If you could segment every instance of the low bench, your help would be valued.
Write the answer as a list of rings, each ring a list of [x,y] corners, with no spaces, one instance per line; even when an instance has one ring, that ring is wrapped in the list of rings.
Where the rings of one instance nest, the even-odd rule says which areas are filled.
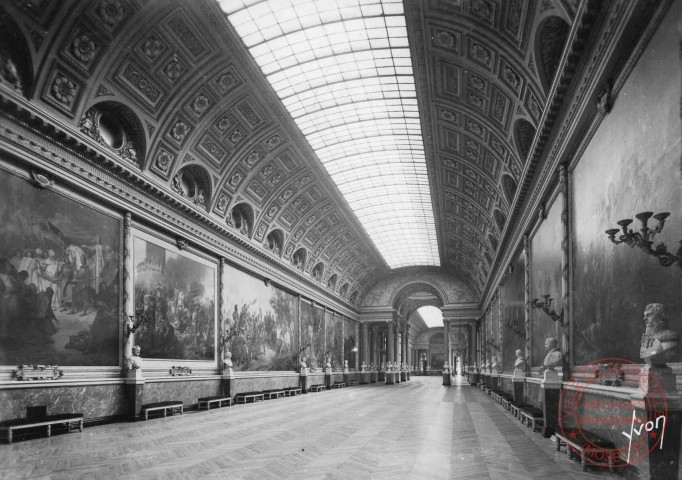
[[[265,399],[269,399],[283,397],[285,396],[285,390],[281,389],[274,389],[270,390],[265,390],[261,393],[263,393]]]
[[[264,401],[264,394],[260,392],[245,392],[239,393],[235,396],[235,403],[241,403],[246,404],[250,399],[253,404],[257,401]]]
[[[342,388],[346,387],[346,384],[343,382],[336,382],[332,385],[332,388],[338,389],[336,388]]]
[[[166,401],[162,402],[153,403],[142,405],[141,412],[144,416],[144,420],[148,420],[149,413],[153,411],[163,411],[163,417],[165,418],[170,410],[172,415],[177,409],[182,416],[184,407],[182,401]]]
[[[293,396],[300,395],[302,394],[302,390],[301,388],[293,387],[289,387],[284,390],[285,394],[285,396]]]
[[[586,458],[592,453],[600,454],[601,458],[606,459],[608,468],[610,472],[614,472],[614,466],[618,458],[618,452],[612,442],[601,437],[591,432],[584,430],[580,431],[573,429],[560,433],[554,433],[556,447],[556,451],[560,451],[561,445],[566,445],[567,449],[567,459],[572,460],[576,452],[580,454],[582,470],[586,471],[588,466],[588,462]],[[582,439],[582,445],[576,442]],[[564,437],[563,433],[567,434]]]
[[[544,426],[544,415],[541,409],[533,407],[529,408],[520,408],[519,413],[521,419],[521,423],[526,425],[534,431]]]
[[[350,381],[349,384],[349,386],[357,386],[361,383],[358,381]]]
[[[209,411],[211,404],[215,404],[219,408],[223,407],[223,403],[226,402],[228,407],[233,402],[229,396],[212,396],[210,397],[203,397],[198,399],[198,409],[202,409],[204,406]]]
[[[324,385],[322,384],[315,384],[317,385],[312,385],[309,390],[312,392],[318,392],[323,391],[326,389]]]
[[[24,418],[5,421],[0,424],[0,431],[4,431],[8,443],[12,443],[13,437],[13,432],[17,430],[28,429],[45,426],[46,436],[50,437],[52,433],[52,425],[65,425],[67,433],[78,429],[81,433],[83,430],[83,414],[75,414],[62,414],[46,416],[43,418]]]

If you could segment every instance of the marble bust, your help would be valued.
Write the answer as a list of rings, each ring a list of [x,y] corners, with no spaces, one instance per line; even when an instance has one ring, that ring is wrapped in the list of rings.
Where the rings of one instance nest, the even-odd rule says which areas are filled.
[[[554,367],[563,365],[563,355],[561,351],[558,347],[558,342],[556,338],[552,337],[548,337],[545,342],[545,348],[547,349],[547,353],[544,359],[543,364],[543,370],[551,369],[554,370]]]
[[[515,375],[518,371],[521,374],[525,374],[526,370],[526,359],[523,357],[522,352],[519,348],[515,352],[516,358],[514,366],[514,371]]]
[[[653,303],[646,306],[644,313],[644,318],[646,326],[645,332],[642,336],[640,348],[640,357],[645,361],[647,365],[660,366],[665,366],[667,357],[672,349],[678,345],[678,334],[668,329],[667,328],[667,319],[665,306],[660,303]]]
[[[223,355],[223,369],[224,371],[228,371],[232,369],[233,365],[233,363],[231,359],[232,355],[231,352],[226,349],[225,348]]]
[[[306,373],[307,371],[306,357],[302,357],[301,359],[300,366],[300,372],[302,373]]]
[[[497,357],[496,355],[493,355],[492,359],[491,368],[491,372],[493,373],[497,373],[499,368]]]
[[[132,355],[128,359],[129,370],[140,370],[143,365],[143,361],[140,355],[141,351],[141,347],[137,345],[132,347]]]

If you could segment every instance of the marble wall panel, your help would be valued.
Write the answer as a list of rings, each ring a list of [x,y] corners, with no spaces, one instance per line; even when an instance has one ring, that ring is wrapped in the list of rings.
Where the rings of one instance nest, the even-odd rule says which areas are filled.
[[[233,385],[234,389],[231,393],[232,397],[238,393],[268,390],[273,389],[294,387],[296,388],[300,387],[300,377],[297,375],[293,375],[289,376],[264,377],[252,378],[236,378]]]
[[[144,386],[144,399],[143,403],[152,403],[173,400],[182,401],[185,406],[195,405],[199,397],[213,396],[221,394],[221,378],[215,378],[217,379],[177,381],[163,381],[147,380]]]
[[[37,388],[15,389],[8,389],[0,391],[0,421],[26,417],[26,407],[47,405],[47,415],[67,413],[83,413],[85,420],[99,418],[122,416],[126,414],[125,385],[121,384],[114,384],[110,385],[52,386]]]
[[[525,384],[524,393],[525,401],[530,404],[538,408],[542,408],[543,400],[541,385],[538,383],[534,383],[526,382]]]

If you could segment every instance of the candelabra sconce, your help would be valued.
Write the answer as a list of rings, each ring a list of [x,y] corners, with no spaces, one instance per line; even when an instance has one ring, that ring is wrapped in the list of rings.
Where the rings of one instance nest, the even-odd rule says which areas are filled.
[[[663,243],[659,243],[656,247],[652,248],[654,237],[663,230],[666,218],[671,214],[668,212],[664,212],[653,215],[653,212],[642,212],[635,215],[635,218],[641,222],[641,229],[637,232],[628,228],[634,221],[631,219],[624,219],[617,222],[621,229],[616,228],[610,229],[605,232],[611,242],[617,245],[623,243],[631,247],[638,247],[647,254],[653,256],[658,259],[660,265],[667,267],[677,263],[682,269],[682,241],[680,241],[680,247],[675,255],[667,251],[667,246]],[[648,220],[652,217],[657,221],[656,226],[652,229],[648,227]]]
[[[238,327],[234,326],[236,327],[231,328],[222,334],[220,338],[221,338],[221,342],[222,344],[229,343],[234,337],[240,335],[241,331]]]
[[[309,341],[304,341],[300,346],[298,350],[298,354],[300,354],[312,345],[310,343]]]
[[[519,324],[518,320],[511,321],[507,320],[505,323],[505,327],[508,329],[513,331],[517,336],[521,337],[523,336],[523,332],[520,327]]]
[[[129,315],[128,317],[130,321],[126,323],[126,335],[128,338],[131,334],[135,333],[144,322],[147,321],[147,311],[142,311],[141,313],[134,315]]]
[[[540,309],[546,314],[554,321],[558,321],[562,327],[566,326],[564,322],[563,313],[563,309],[557,313],[554,309],[551,308],[553,300],[548,293],[542,297],[546,300],[543,302],[541,302],[537,298],[531,300],[531,307],[535,309]]]

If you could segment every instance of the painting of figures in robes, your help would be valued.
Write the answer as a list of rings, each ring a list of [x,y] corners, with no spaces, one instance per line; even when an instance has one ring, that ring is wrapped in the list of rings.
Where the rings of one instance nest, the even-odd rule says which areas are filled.
[[[142,232],[136,232],[133,239],[134,295],[136,313],[145,319],[135,334],[135,343],[142,348],[142,357],[156,359],[208,360],[215,361],[215,343],[217,264],[196,255],[184,251]]]
[[[121,218],[90,206],[83,200],[66,192],[62,194],[56,189],[40,189],[27,180],[0,170],[0,307],[0,365],[49,364],[63,366],[115,366],[119,363],[120,297],[120,278]]]
[[[297,369],[298,337],[298,298],[272,285],[266,285],[264,281],[235,268],[226,265],[228,272],[226,289],[228,316],[222,331],[227,332],[231,331],[238,332],[226,344],[226,348],[232,353],[233,371],[289,371]]]

